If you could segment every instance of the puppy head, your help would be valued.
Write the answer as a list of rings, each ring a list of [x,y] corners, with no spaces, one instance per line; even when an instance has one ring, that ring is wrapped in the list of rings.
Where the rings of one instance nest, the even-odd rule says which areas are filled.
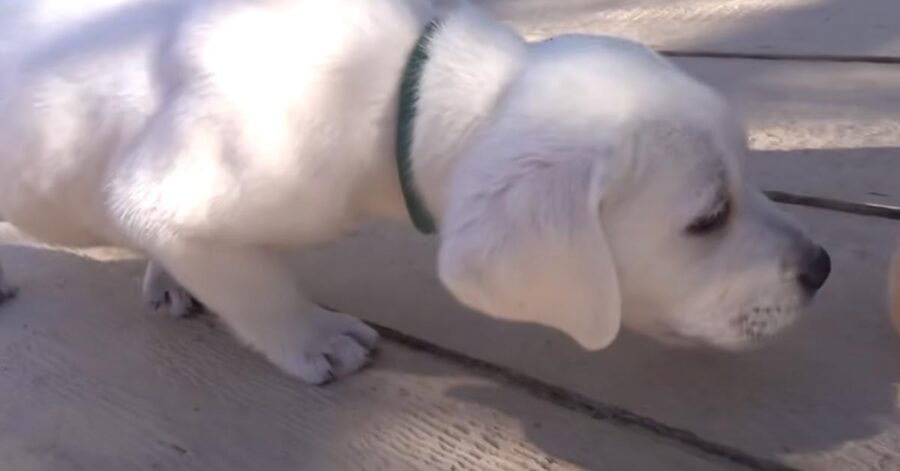
[[[491,124],[473,143],[454,176],[442,220],[439,271],[443,282],[462,303],[498,317],[547,324],[565,331],[587,348],[601,349],[614,340],[622,324],[672,344],[703,344],[729,349],[750,347],[791,325],[831,269],[827,254],[807,237],[799,226],[741,178],[738,161],[746,151],[744,132],[720,98],[649,51],[633,44],[604,38],[573,37],[534,46],[526,70],[498,106]]]
[[[706,344],[728,349],[740,349],[757,344],[791,325],[830,273],[830,260],[826,252],[808,238],[800,226],[754,188],[742,181],[735,162],[744,150],[740,143],[716,137],[722,126],[702,127],[655,121],[638,127],[633,150],[641,165],[628,175],[630,187],[621,191],[599,215],[607,223],[607,243],[614,247],[626,325],[674,344]]]

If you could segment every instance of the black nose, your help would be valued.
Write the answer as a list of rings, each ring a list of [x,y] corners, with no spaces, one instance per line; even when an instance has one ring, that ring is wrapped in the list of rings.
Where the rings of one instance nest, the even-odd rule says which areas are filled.
[[[798,281],[802,287],[811,294],[817,291],[823,286],[829,275],[831,270],[831,260],[829,254],[821,247],[817,247],[810,255],[803,260],[800,271],[797,276]]]

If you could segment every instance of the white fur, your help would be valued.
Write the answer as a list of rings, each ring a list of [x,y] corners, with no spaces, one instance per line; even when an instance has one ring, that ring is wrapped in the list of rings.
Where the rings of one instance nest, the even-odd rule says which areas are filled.
[[[378,336],[353,317],[325,311],[305,299],[282,258],[282,250],[331,239],[369,219],[407,220],[394,162],[398,91],[402,70],[418,34],[439,9],[424,0],[34,0],[5,8],[0,36],[0,211],[15,225],[49,242],[65,245],[117,244],[143,252],[157,265],[149,267],[145,294],[151,302],[176,288],[162,283],[169,272],[184,288],[179,299],[193,295],[224,318],[240,338],[287,371],[316,384],[362,367]],[[450,8],[432,42],[421,85],[412,150],[415,183],[441,227],[440,279],[465,304],[495,316],[559,327],[588,348],[601,348],[613,341],[622,323],[659,337],[735,348],[751,344],[792,322],[805,298],[794,280],[802,253],[813,247],[799,229],[740,179],[738,160],[745,150],[743,131],[720,98],[643,46],[610,37],[567,36],[531,45],[469,5]],[[734,214],[726,227],[711,236],[687,236],[684,229],[722,188],[731,195]]]

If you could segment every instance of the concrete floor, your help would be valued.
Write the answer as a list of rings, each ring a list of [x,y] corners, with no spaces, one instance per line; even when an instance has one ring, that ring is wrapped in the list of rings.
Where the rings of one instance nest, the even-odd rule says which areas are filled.
[[[0,226],[0,255],[23,294],[0,312],[0,470],[239,469],[289,470],[398,469],[548,469],[677,470],[728,469],[900,470],[900,339],[891,329],[885,313],[884,272],[900,230],[899,221],[790,206],[832,252],[835,270],[812,314],[797,329],[762,351],[741,355],[671,350],[627,332],[608,350],[590,354],[552,329],[502,322],[457,306],[437,283],[433,268],[433,240],[393,228],[376,227],[323,249],[297,256],[297,269],[318,301],[406,333],[434,346],[411,350],[409,339],[386,339],[376,366],[358,376],[324,389],[304,388],[241,347],[209,317],[183,322],[149,314],[139,301],[140,263],[109,251],[70,253],[33,246],[7,226]],[[763,188],[851,201],[900,206],[900,64],[874,63],[900,57],[900,4],[895,0],[568,0],[486,0],[482,2],[532,38],[570,31],[622,34],[664,49],[703,57],[676,57],[678,65],[724,92],[746,115],[754,149],[746,167]],[[522,373],[578,395],[536,392],[526,381],[440,353],[439,346]],[[784,60],[790,55],[832,60]]]
[[[383,342],[377,365],[352,379],[321,388],[308,387],[278,372],[267,362],[243,349],[208,316],[186,321],[153,314],[138,302],[140,263],[106,250],[75,254],[44,249],[25,243],[8,226],[0,228],[1,254],[23,289],[19,298],[4,308],[0,321],[0,465],[3,471],[84,470],[110,471],[129,470],[509,470],[583,469],[628,470],[682,469],[715,470],[726,466],[658,437],[591,418],[536,398],[520,389],[428,353],[419,352],[390,341]]]

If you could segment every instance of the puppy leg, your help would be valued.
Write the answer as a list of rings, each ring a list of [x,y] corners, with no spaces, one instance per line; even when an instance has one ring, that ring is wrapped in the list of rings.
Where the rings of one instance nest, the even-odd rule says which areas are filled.
[[[202,311],[202,305],[186,290],[177,283],[160,264],[151,260],[147,265],[143,280],[142,291],[143,297],[146,303],[156,310],[165,306],[169,313],[176,318],[183,318]]]
[[[289,267],[278,253],[259,248],[215,246],[193,243],[180,243],[176,246],[168,245],[157,254],[157,258],[175,278],[211,310],[219,314],[239,338],[264,355],[283,370],[311,384],[321,384],[352,372],[367,364],[378,337],[377,333],[361,321],[345,314],[330,312],[308,301],[297,287]]]
[[[6,279],[2,265],[0,263],[0,304],[2,304],[15,296],[17,292],[17,288],[9,284]]]

